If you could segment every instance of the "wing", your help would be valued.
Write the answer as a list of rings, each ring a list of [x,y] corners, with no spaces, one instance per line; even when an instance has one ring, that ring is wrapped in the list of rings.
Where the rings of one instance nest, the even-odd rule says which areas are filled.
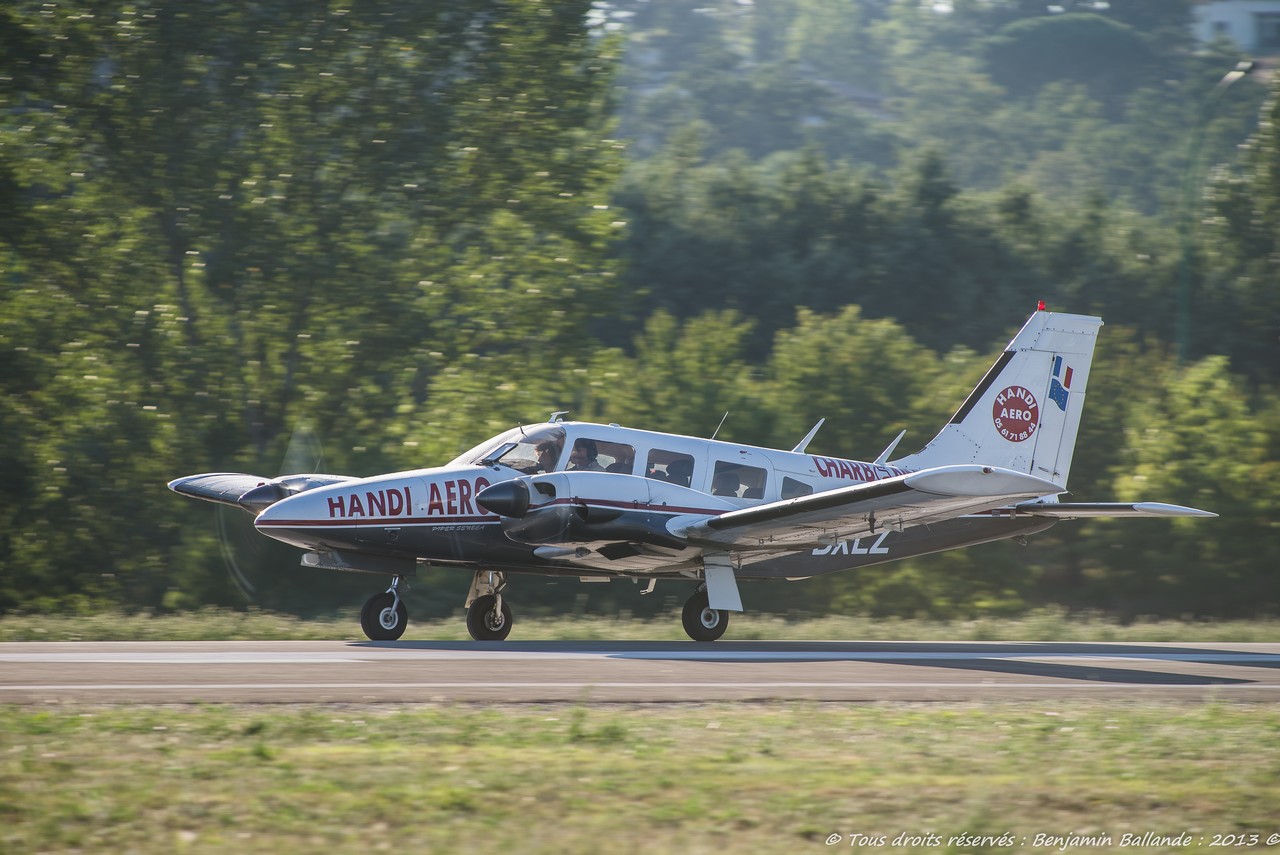
[[[1123,503],[1063,503],[1037,501],[1020,503],[1013,508],[1017,513],[1061,519],[1073,519],[1103,517],[1218,517],[1216,513],[1183,506],[1155,502]]]
[[[176,479],[168,483],[168,488],[179,494],[208,501],[239,507],[238,501],[239,497],[254,488],[268,483],[272,479],[249,474],[235,473],[205,473]]]
[[[168,483],[169,489],[182,495],[236,507],[255,513],[284,497],[317,487],[354,479],[348,476],[325,475],[315,474],[286,476],[274,479],[242,473],[206,473],[176,479]]]
[[[898,530],[1004,506],[1042,496],[1063,492],[1063,487],[1043,479],[1006,469],[976,465],[953,465],[927,469],[915,473],[778,502],[728,512],[708,518],[678,518],[669,525],[672,534],[712,548],[799,549],[869,534],[888,528]]]

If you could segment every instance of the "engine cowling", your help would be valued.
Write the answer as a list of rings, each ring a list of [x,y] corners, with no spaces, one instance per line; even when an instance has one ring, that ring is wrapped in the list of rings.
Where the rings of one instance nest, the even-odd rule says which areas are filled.
[[[237,504],[252,513],[258,514],[277,502],[283,499],[311,489],[350,480],[343,476],[317,475],[290,475],[277,478],[258,485],[242,494],[237,500]]]
[[[665,526],[668,519],[693,513],[715,514],[736,506],[694,490],[637,476],[586,471],[527,476],[493,485],[480,492],[475,500],[481,507],[502,517],[503,532],[511,539],[525,544],[571,546],[623,542],[637,542],[679,549],[687,546],[686,541],[671,534]]]

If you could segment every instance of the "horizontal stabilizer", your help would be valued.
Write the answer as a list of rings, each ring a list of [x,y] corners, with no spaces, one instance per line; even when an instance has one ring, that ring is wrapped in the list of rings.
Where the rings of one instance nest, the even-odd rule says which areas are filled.
[[[1025,473],[995,467],[971,465],[954,465],[931,468],[904,476],[904,484],[918,491],[942,496],[961,497],[989,497],[1024,494],[1043,495],[1062,492],[1063,487],[1045,479]]]
[[[1028,502],[1015,505],[1017,512],[1060,519],[1070,519],[1104,517],[1218,517],[1216,513],[1178,505],[1154,502],[1124,503],[1069,503]]]

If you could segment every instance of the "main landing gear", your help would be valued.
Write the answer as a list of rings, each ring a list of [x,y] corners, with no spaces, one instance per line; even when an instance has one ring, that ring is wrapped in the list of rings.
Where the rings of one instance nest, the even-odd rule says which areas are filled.
[[[395,576],[387,592],[374,595],[366,602],[361,611],[361,627],[369,639],[377,641],[397,640],[403,635],[407,625],[407,610],[400,596],[401,590],[408,591],[408,586],[403,577]]]
[[[709,606],[709,598],[704,584],[699,588],[684,605],[682,613],[682,623],[687,634],[695,641],[714,641],[722,637],[727,629],[729,621],[729,611],[713,609]]]
[[[501,641],[506,639],[510,633],[513,622],[512,613],[502,594],[506,586],[504,573],[492,571],[476,571],[466,602],[467,613],[466,622],[469,633],[476,641]]]

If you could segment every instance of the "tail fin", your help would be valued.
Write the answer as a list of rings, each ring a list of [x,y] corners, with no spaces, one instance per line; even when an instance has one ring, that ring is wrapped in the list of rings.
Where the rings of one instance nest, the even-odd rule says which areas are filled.
[[[1100,318],[1038,311],[1031,317],[941,432],[923,450],[893,463],[901,468],[918,469],[951,464],[976,463],[1028,473],[1065,486],[1073,455]]]

